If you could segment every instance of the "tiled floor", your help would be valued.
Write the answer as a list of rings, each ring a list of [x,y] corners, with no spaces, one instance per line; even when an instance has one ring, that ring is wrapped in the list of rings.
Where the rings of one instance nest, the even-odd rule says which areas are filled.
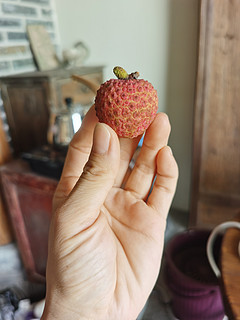
[[[143,313],[141,320],[174,320],[176,319],[173,314],[171,308],[170,304],[164,302],[160,292],[154,289],[147,303],[146,308]]]

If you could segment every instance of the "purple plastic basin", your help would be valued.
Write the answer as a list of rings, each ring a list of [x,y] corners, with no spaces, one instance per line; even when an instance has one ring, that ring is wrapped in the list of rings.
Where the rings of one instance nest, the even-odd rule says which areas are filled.
[[[165,271],[166,283],[169,288],[172,295],[172,305],[174,314],[181,320],[222,320],[224,316],[224,309],[218,280],[214,274],[209,264],[206,253],[206,248],[207,242],[210,232],[205,230],[188,230],[173,237],[168,243],[165,250],[165,259],[166,257]],[[216,252],[219,253],[219,248],[216,248]]]

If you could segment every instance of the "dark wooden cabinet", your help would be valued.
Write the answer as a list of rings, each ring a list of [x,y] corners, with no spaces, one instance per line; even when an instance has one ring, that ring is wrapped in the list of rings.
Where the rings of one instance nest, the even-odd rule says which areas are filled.
[[[239,27],[240,15],[240,2],[236,0],[228,1],[202,0],[200,14],[199,53],[195,110],[193,158],[191,209],[190,216],[190,225],[210,228],[221,222],[232,219],[240,210],[240,31]]]
[[[97,87],[103,82],[103,67],[98,67],[79,67],[72,69],[67,69],[53,70],[45,72],[35,72],[12,76],[4,77],[0,79],[0,88],[12,140],[12,145],[16,154],[46,144],[47,140],[47,131],[49,123],[49,115],[52,107],[59,109],[63,106],[66,97],[72,97],[75,104],[88,105],[93,103],[95,94],[87,86],[72,79],[72,75],[75,74],[93,82]]]

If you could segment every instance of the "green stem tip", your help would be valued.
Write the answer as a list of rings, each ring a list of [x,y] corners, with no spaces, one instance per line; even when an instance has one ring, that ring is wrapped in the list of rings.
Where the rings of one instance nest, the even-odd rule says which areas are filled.
[[[134,72],[130,74],[127,73],[122,67],[116,66],[115,68],[114,66],[113,73],[118,77],[116,78],[124,80],[133,79],[137,79],[139,76],[140,75],[139,72]]]

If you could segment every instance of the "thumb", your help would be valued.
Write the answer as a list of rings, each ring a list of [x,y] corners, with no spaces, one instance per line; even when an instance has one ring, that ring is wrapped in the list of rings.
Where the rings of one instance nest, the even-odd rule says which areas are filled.
[[[71,226],[76,225],[79,233],[79,227],[83,230],[89,227],[97,218],[108,193],[112,187],[118,170],[120,158],[120,150],[118,138],[116,134],[108,125],[101,123],[97,123],[94,131],[93,140],[93,144],[89,159],[84,168],[83,172],[71,193],[62,208],[61,213],[64,217],[65,223],[68,221]]]

